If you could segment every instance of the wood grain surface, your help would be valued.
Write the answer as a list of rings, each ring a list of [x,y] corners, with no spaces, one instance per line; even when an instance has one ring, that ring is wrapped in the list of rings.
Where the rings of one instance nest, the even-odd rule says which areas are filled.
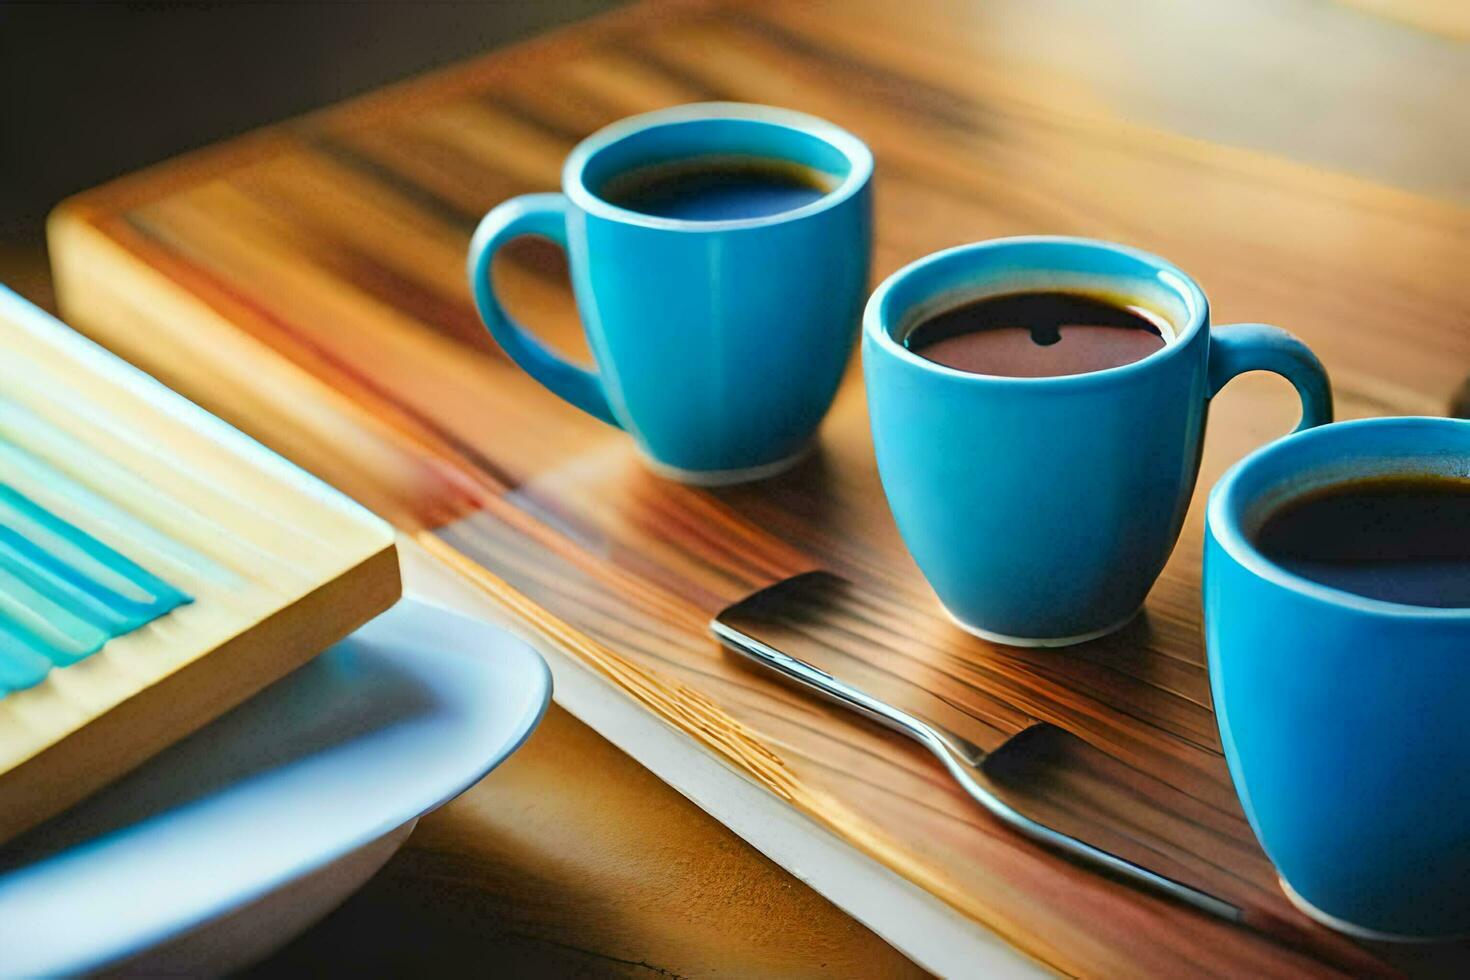
[[[624,114],[714,97],[783,104],[825,116],[865,138],[877,154],[875,275],[959,241],[1049,231],[1116,239],[1166,255],[1202,280],[1219,321],[1272,320],[1300,334],[1332,372],[1343,417],[1440,411],[1470,362],[1462,272],[1470,250],[1470,215],[1458,205],[1121,117],[1098,86],[1040,58],[993,59],[983,15],[969,5],[829,3],[713,3],[643,6],[127,179],[73,201],[53,218],[51,238],[62,310],[76,323],[389,517],[560,647],[782,800],[1059,971],[1096,975],[1295,975],[1394,969],[1403,960],[1317,932],[1306,952],[1243,934],[1093,876],[1016,838],[978,812],[920,749],[792,692],[730,659],[704,630],[711,612],[751,590],[804,569],[830,568],[887,594],[896,615],[934,603],[898,540],[875,477],[861,386],[851,373],[823,430],[820,451],[797,471],[762,484],[710,492],[670,484],[641,470],[626,438],[557,401],[505,361],[476,322],[461,275],[467,237],[481,213],[512,194],[555,187],[561,159],[579,138]],[[1207,806],[1232,799],[1211,716],[1198,629],[1199,502],[1141,620],[1119,636],[1070,651],[1026,654],[951,633],[933,637],[928,659],[891,666],[918,689],[956,692],[956,709],[1008,733],[1037,718],[1059,724]],[[1200,483],[1201,494],[1230,462],[1291,427],[1294,395],[1277,381],[1243,378],[1215,403]],[[564,351],[585,352],[558,256],[529,242],[498,268],[511,309]]]

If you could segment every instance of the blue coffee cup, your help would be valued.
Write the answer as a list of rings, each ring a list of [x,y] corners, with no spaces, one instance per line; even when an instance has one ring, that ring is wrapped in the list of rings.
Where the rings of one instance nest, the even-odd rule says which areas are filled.
[[[1302,428],[1331,420],[1329,382],[1317,358],[1298,340],[1278,328],[1253,323],[1210,329],[1207,299],[1193,280],[1163,259],[1120,245],[1074,238],[1030,237],[987,241],[935,253],[904,268],[882,283],[867,304],[863,332],[863,363],[879,474],[902,538],[946,610],[963,628],[993,641],[1025,646],[1059,646],[1094,638],[1121,627],[1137,612],[1175,544],[1196,480],[1209,400],[1236,374],[1253,370],[1275,371],[1294,383],[1303,403]],[[928,360],[904,347],[905,336],[919,321],[982,296],[1039,289],[1077,291],[1151,309],[1171,326],[1165,346],[1141,360],[1093,373],[1039,378],[998,377],[963,372]]]
[[[1436,418],[1384,418],[1340,423],[1297,434],[1260,449],[1232,467],[1213,489],[1207,506],[1203,591],[1209,670],[1216,715],[1230,772],[1251,826],[1297,906],[1329,926],[1368,939],[1427,939],[1470,934],[1470,609],[1420,607],[1364,597],[1300,577],[1266,558],[1252,542],[1264,519],[1286,500],[1315,488],[1359,478],[1412,474],[1470,475],[1470,421]]]
[[[562,193],[524,194],[489,211],[473,237],[468,260],[469,281],[482,320],[503,351],[548,390],[603,421],[627,430],[656,473],[687,482],[711,486],[772,475],[801,458],[833,399],[855,340],[869,269],[872,154],[857,137],[821,119],[779,108],[731,103],[690,104],[624,119],[590,136],[570,153],[562,173]],[[831,187],[819,200],[777,214],[721,220],[688,220],[650,215],[614,205],[599,195],[610,180],[640,168],[702,158],[757,158],[793,164],[824,176]],[[586,370],[556,355],[507,316],[490,281],[490,260],[505,242],[522,235],[539,235],[560,244],[568,253],[573,289],[597,370]]]

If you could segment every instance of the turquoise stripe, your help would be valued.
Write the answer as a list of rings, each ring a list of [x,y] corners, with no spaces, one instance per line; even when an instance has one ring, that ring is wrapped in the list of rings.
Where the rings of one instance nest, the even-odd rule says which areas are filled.
[[[51,661],[34,647],[25,636],[11,631],[7,623],[0,617],[0,698],[8,691],[25,689],[42,682],[52,667]]]
[[[27,554],[99,598],[115,597],[115,601],[132,602],[135,612],[145,613],[153,609],[150,619],[188,601],[188,596],[88,534],[46,510],[8,485],[0,483],[0,527],[10,531],[9,539],[24,541]]]
[[[136,629],[193,599],[80,529],[59,518],[7,485],[0,484],[0,695],[39,683],[51,666],[67,667],[91,655],[113,638]]]

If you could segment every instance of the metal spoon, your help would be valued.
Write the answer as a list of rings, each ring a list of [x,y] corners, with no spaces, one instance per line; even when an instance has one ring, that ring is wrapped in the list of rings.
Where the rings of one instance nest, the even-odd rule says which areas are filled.
[[[1006,769],[1015,768],[1010,757],[1032,755],[1040,739],[1054,747],[1065,741],[1064,751],[1103,755],[1082,740],[1057,726],[1042,723],[1030,726],[989,753],[953,732],[885,702],[807,662],[771,646],[754,635],[770,627],[773,590],[805,590],[805,601],[842,581],[824,573],[811,573],[787,580],[725,609],[710,622],[711,631],[730,649],[867,718],[914,739],[935,755],[970,797],[1009,827],[1074,859],[1150,891],[1231,923],[1245,924],[1249,915],[1240,907],[1043,824],[1016,810],[997,793],[996,784]]]

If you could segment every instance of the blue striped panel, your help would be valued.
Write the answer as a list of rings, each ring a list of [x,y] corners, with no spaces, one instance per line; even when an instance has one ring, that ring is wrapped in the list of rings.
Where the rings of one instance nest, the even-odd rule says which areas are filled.
[[[113,638],[134,630],[193,599],[85,532],[48,511],[7,485],[0,484],[0,695],[40,684],[52,667],[65,667],[87,658]]]

